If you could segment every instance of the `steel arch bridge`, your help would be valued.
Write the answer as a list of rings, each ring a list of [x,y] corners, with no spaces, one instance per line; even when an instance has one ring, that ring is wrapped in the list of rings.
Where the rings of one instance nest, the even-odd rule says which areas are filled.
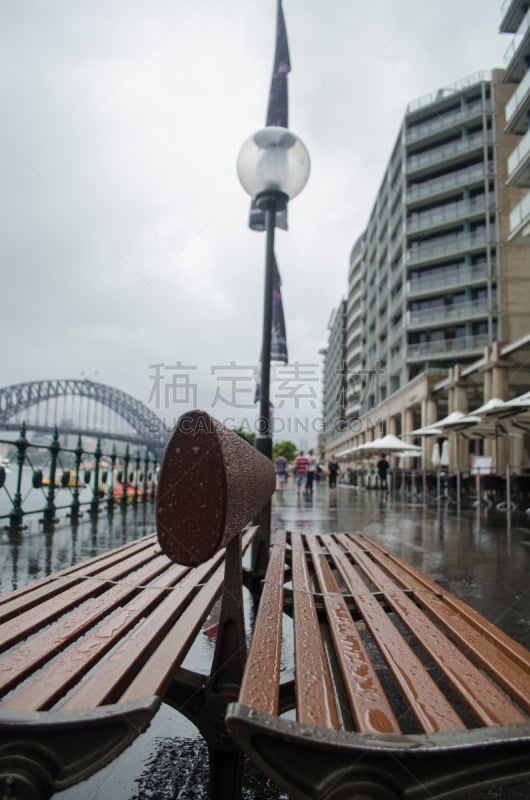
[[[125,439],[143,445],[160,454],[168,437],[161,419],[144,404],[130,395],[114,387],[86,379],[53,379],[16,384],[0,388],[0,428],[11,429],[19,427],[12,419],[34,406],[64,397],[74,397],[85,398],[106,407],[121,417],[135,431],[135,436],[104,432],[105,438]],[[69,428],[69,432],[96,436],[99,432],[79,425]],[[47,430],[54,427],[46,425],[29,425],[32,429]]]

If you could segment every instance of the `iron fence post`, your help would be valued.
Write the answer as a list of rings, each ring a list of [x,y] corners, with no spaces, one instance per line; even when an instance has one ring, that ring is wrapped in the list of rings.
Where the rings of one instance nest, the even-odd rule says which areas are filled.
[[[81,436],[78,436],[77,445],[75,451],[75,482],[71,510],[71,515],[72,519],[77,519],[80,515],[79,484],[79,475],[83,452]]]
[[[101,445],[101,440],[98,438],[94,455],[95,455],[94,481],[93,486],[93,493],[91,505],[91,513],[96,516],[99,512],[99,474],[100,462],[102,454]]]
[[[158,462],[156,456],[153,459],[152,471],[151,492],[150,498],[153,502],[156,497],[156,492],[157,488],[156,481],[156,473]]]
[[[149,458],[149,454],[146,449],[144,460],[143,486],[142,502],[145,504],[148,498],[148,480]]]
[[[49,448],[51,456],[47,497],[43,517],[44,523],[51,523],[55,521],[55,482],[57,466],[58,454],[61,449],[57,427],[55,426],[52,441]]]
[[[114,509],[114,485],[117,456],[115,443],[113,446],[111,456],[110,482],[110,486],[107,486],[107,509],[112,512]]]
[[[129,477],[128,473],[130,461],[130,457],[129,444],[127,444],[126,447],[124,459],[123,479],[122,484],[122,495],[120,501],[122,508],[125,508],[127,503],[127,493],[128,481]]]
[[[25,460],[25,455],[28,444],[26,437],[26,428],[25,423],[22,423],[20,434],[15,443],[17,450],[16,456],[18,469],[16,489],[13,500],[12,510],[10,516],[10,528],[20,528],[24,513],[22,506],[22,496],[21,492],[23,467]]]
[[[134,505],[137,505],[139,496],[139,476],[141,460],[140,451],[138,447],[136,457],[134,463],[135,470],[134,479],[134,490],[133,501]]]

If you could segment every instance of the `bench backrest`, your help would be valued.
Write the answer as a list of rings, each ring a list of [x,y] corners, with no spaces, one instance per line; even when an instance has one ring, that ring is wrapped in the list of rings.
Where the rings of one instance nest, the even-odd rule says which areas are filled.
[[[237,535],[267,503],[275,488],[275,474],[272,462],[236,433],[228,429],[204,411],[194,410],[181,415],[168,442],[161,462],[156,499],[156,525],[160,546],[167,556],[178,564],[196,565],[205,561]]]

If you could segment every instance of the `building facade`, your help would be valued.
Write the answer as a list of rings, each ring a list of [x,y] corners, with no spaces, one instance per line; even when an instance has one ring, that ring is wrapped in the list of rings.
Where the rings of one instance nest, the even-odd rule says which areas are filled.
[[[508,174],[507,179],[510,186],[521,190],[515,206],[510,210],[508,222],[509,237],[511,241],[522,242],[530,242],[530,53],[530,4],[521,0],[505,0],[502,6],[501,32],[513,35],[505,53],[505,82],[515,88],[506,106],[505,113],[505,131],[515,135],[519,138],[508,156]]]
[[[327,347],[320,351],[324,358],[323,375],[323,410],[321,443],[328,441],[332,442],[344,427],[346,411],[346,385],[345,381],[346,337],[347,303],[343,298],[337,308],[332,311],[328,325],[328,342]]]
[[[372,437],[372,432],[401,434],[437,420],[451,409],[456,397],[470,409],[485,401],[487,375],[498,366],[499,344],[522,340],[530,330],[527,310],[530,306],[530,249],[510,227],[511,214],[525,198],[525,190],[509,177],[509,157],[521,141],[517,131],[505,125],[505,107],[510,103],[515,87],[500,69],[489,73],[478,73],[408,105],[366,228],[353,247],[349,264],[346,329],[346,427],[326,442],[325,452],[344,451]],[[469,392],[453,389],[462,384],[462,371],[474,376]],[[513,396],[507,372],[499,392],[506,397]],[[472,366],[485,359],[486,366],[477,372]]]

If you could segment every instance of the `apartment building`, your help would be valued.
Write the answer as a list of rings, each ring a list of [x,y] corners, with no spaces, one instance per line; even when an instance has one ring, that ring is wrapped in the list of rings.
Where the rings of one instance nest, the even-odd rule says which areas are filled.
[[[509,214],[508,234],[511,241],[530,243],[530,49],[530,4],[521,0],[505,0],[501,9],[502,18],[500,32],[513,35],[505,53],[505,83],[516,86],[505,108],[505,131],[519,137],[516,145],[508,155],[508,185],[520,189],[520,196]]]
[[[335,437],[342,429],[344,425],[346,406],[346,373],[345,369],[346,349],[346,330],[347,308],[346,300],[342,299],[337,308],[332,311],[328,325],[328,340],[327,347],[321,350],[320,354],[324,356],[323,377],[323,416],[322,425],[323,441],[333,441]]]
[[[499,342],[513,342],[529,333],[528,310],[530,303],[530,250],[509,234],[509,214],[521,200],[523,190],[508,179],[508,156],[520,141],[517,131],[505,129],[505,108],[516,87],[505,79],[503,70],[475,74],[408,105],[366,227],[352,249],[349,265],[346,328],[347,429],[326,444],[326,451],[361,442],[367,429],[351,424],[357,419],[377,419],[382,430],[398,434],[434,420],[448,408],[448,396],[433,399],[433,387],[459,365],[459,372],[477,362]],[[357,374],[364,380],[363,392],[357,390],[361,382],[351,378]]]

